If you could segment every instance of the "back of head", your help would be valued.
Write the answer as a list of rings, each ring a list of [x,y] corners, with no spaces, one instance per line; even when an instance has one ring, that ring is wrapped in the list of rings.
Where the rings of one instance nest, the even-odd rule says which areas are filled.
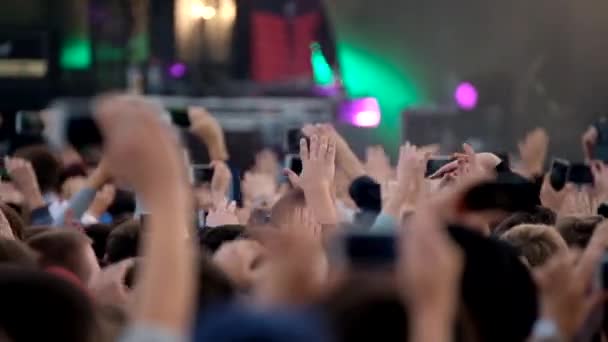
[[[115,263],[130,258],[135,257],[138,255],[141,226],[139,222],[135,220],[129,220],[122,223],[112,230],[107,239],[104,261],[108,263]]]
[[[8,264],[17,266],[25,268],[30,268],[35,269],[37,264],[36,253],[27,246],[27,245],[20,241],[16,240],[0,239],[0,264],[4,265]]]
[[[28,245],[39,254],[39,264],[44,268],[57,266],[65,269],[71,272],[79,278],[82,282],[87,283],[93,271],[89,266],[86,256],[87,248],[90,248],[91,240],[84,234],[74,230],[62,229],[55,229],[34,236],[27,241]]]
[[[586,248],[598,224],[605,219],[601,216],[586,216],[578,217],[572,216],[570,217],[563,217],[559,219],[556,225],[558,231],[570,247]]]
[[[39,186],[42,193],[58,190],[62,168],[61,162],[50,150],[46,145],[35,145],[22,148],[15,152],[14,156],[27,160],[31,163],[38,181]]]
[[[0,203],[0,209],[6,218],[10,226],[12,232],[15,238],[21,240],[25,237],[22,236],[24,235],[25,223],[19,213],[9,206],[3,203]]]
[[[117,189],[114,200],[108,209],[108,213],[112,216],[114,223],[122,222],[132,217],[136,207],[134,194],[125,190]]]
[[[408,331],[408,318],[406,308],[394,285],[389,280],[381,280],[370,278],[368,274],[359,276],[352,275],[344,281],[325,298],[323,305],[324,312],[328,315],[327,319],[335,341],[349,342],[354,341],[407,341]]]
[[[529,266],[534,267],[541,266],[554,255],[568,250],[566,243],[554,227],[542,225],[533,225],[525,224],[514,227],[500,237],[515,248],[525,260]]]
[[[0,325],[0,332],[7,337],[9,341],[42,341],[85,342],[90,340],[95,328],[95,319],[91,301],[83,291],[69,282],[47,273],[39,271],[3,266],[0,270]]]
[[[528,269],[520,260],[515,250],[503,242],[485,237],[469,229],[451,226],[448,230],[452,238],[464,251],[466,260],[462,282],[462,298],[465,309],[476,328],[476,334],[480,341],[495,342],[514,342],[525,341],[529,335],[536,320],[538,310],[536,288]]]
[[[519,225],[526,224],[551,225],[555,225],[557,217],[556,213],[546,207],[536,206],[534,211],[530,212],[518,212],[514,213],[501,222],[492,230],[492,234],[496,236],[500,236],[508,231],[512,228]]]
[[[54,228],[49,226],[29,226],[24,229],[23,234],[23,241],[27,241],[36,236],[45,232],[51,231],[55,229]]]
[[[99,261],[103,260],[106,250],[107,241],[110,234],[113,229],[111,226],[104,224],[94,224],[86,227],[85,232],[88,237],[92,240],[92,246],[96,256]]]

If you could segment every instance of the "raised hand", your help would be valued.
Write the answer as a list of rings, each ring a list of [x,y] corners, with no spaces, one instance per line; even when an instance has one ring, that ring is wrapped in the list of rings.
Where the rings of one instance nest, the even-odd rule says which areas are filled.
[[[365,169],[368,175],[380,184],[386,183],[393,175],[393,170],[390,164],[390,161],[384,150],[382,146],[371,146],[366,149],[366,156]]]
[[[544,178],[540,194],[541,204],[557,213],[561,212],[566,198],[572,193],[576,191],[573,184],[569,183],[562,189],[559,191],[555,190],[550,183],[550,175],[546,174]]]
[[[452,328],[458,305],[461,279],[464,266],[464,259],[462,251],[451,241],[435,212],[431,207],[423,207],[418,210],[408,222],[407,232],[403,231],[401,235],[399,245],[398,277],[402,286],[402,292],[412,313],[412,324],[411,341],[447,341],[452,340]]]
[[[223,161],[227,160],[229,156],[227,150],[223,129],[217,120],[203,107],[190,107],[188,110],[188,115],[191,122],[190,131],[201,139],[206,144],[211,160],[219,160]]]
[[[299,177],[290,170],[285,170],[293,185],[299,187],[304,191],[308,207],[313,211],[314,215],[322,224],[333,225],[337,223],[338,219],[336,210],[332,195],[335,172],[336,143],[332,136],[326,135],[321,136],[313,135],[310,139],[310,147],[305,139],[300,140],[300,156],[303,168],[302,173]]]
[[[105,153],[104,158],[111,173],[117,181],[126,183],[142,198],[147,210],[151,213],[142,242],[143,248],[143,266],[137,277],[137,301],[133,307],[133,319],[135,324],[143,322],[162,326],[174,333],[186,335],[190,328],[194,290],[196,286],[194,248],[193,244],[183,237],[191,235],[192,199],[183,154],[169,128],[160,118],[162,110],[141,97],[124,95],[102,97],[95,105],[95,117],[105,140]]]
[[[542,175],[545,161],[546,159],[549,143],[549,137],[545,129],[541,128],[537,128],[528,133],[522,141],[518,143],[519,152],[523,167],[522,172],[526,177],[532,177]]]
[[[170,187],[170,180],[175,180],[186,186],[186,174],[182,154],[176,140],[172,137],[168,127],[160,120],[160,108],[138,97],[123,95],[104,99],[99,102],[96,108],[96,116],[105,139],[106,145],[104,161],[111,170],[112,175],[130,185],[139,193],[152,197],[163,196],[156,191],[152,192],[151,188]],[[155,183],[155,187],[149,185]]]
[[[225,162],[218,160],[210,162],[214,169],[214,173],[211,182],[211,191],[213,196],[219,197],[223,197],[227,195],[229,191],[232,178],[232,174],[228,166]]]
[[[229,202],[225,199],[215,205],[214,209],[210,210],[206,219],[206,226],[211,227],[215,227],[227,225],[238,225],[239,221],[236,212],[236,202],[234,201]]]
[[[596,269],[598,265],[598,260],[581,259],[577,266],[576,260],[577,256],[573,253],[565,252],[551,258],[546,264],[534,270],[534,277],[540,291],[541,311],[542,317],[550,319],[557,324],[561,336],[566,340],[573,338],[593,309],[602,299],[602,295],[591,286],[591,275],[587,269]]]
[[[304,138],[300,142],[300,156],[302,160],[303,169],[299,184],[303,187],[330,186],[333,182],[335,174],[335,166],[336,144],[334,139],[327,135],[321,136],[313,135],[310,140],[310,147]]]
[[[30,210],[44,206],[44,201],[31,163],[25,160],[17,158],[10,158],[6,157],[4,162],[13,184],[17,190],[21,192],[27,205]]]
[[[586,161],[591,161],[593,158],[594,151],[598,138],[598,132],[596,126],[590,126],[581,137],[581,141],[584,155]]]
[[[416,146],[412,145],[408,142],[400,148],[399,160],[397,167],[397,179],[394,190],[390,192],[390,196],[385,201],[382,211],[399,221],[402,209],[413,210],[426,189],[426,182],[424,178],[427,163],[430,153],[419,151]]]
[[[125,278],[130,268],[134,266],[136,260],[132,259],[128,259],[106,267],[93,276],[89,284],[89,288],[97,301],[101,303],[115,305],[121,307],[123,307],[129,303],[129,290],[125,284]]]
[[[310,125],[305,125],[302,129],[303,134],[309,138],[310,138],[314,135],[326,135],[334,139],[336,146],[336,165],[342,170],[349,181],[349,183],[356,178],[365,175],[365,170],[363,165],[351,149],[347,142],[335,129],[331,124],[324,123],[322,124]]]
[[[322,228],[310,211],[304,208],[300,208],[295,210],[279,229],[263,236],[264,243],[267,248],[267,256],[265,265],[256,284],[256,294],[264,304],[300,304],[309,302],[320,293],[327,279],[328,271],[328,265],[322,242]]]

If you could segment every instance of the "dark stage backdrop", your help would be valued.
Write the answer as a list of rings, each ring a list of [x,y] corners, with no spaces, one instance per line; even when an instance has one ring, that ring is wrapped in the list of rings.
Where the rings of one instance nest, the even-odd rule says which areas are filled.
[[[471,80],[480,87],[480,107],[492,107],[492,113],[501,112],[505,123],[504,136],[495,137],[511,144],[528,129],[536,125],[548,126],[553,139],[551,144],[573,159],[578,153],[578,136],[592,119],[608,111],[608,21],[604,18],[608,10],[608,2],[601,0],[510,0],[506,1],[488,0],[327,0],[326,4],[331,13],[338,41],[338,52],[347,87],[353,96],[363,93],[379,96],[383,112],[383,121],[372,140],[394,145],[398,139],[402,113],[406,107],[450,103],[453,89],[459,80]],[[487,123],[477,115],[472,115],[470,121],[471,130],[483,130]],[[375,69],[375,77],[353,76],[362,73],[363,67]],[[366,80],[365,84],[348,84],[348,80]]]

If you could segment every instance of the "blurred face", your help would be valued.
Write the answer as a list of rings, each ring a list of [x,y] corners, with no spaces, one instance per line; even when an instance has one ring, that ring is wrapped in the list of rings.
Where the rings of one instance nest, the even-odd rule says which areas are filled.
[[[225,243],[216,251],[212,258],[213,262],[222,269],[235,284],[240,288],[250,288],[256,278],[256,274],[263,262],[265,252],[263,246],[255,240],[244,239],[237,240]]]

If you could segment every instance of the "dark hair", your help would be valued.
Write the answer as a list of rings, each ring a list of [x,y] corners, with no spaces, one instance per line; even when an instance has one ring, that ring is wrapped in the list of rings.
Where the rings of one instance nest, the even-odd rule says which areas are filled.
[[[3,203],[0,203],[0,209],[6,218],[9,224],[13,234],[16,239],[22,240],[25,227],[25,223],[21,216],[11,207]]]
[[[556,225],[557,229],[568,245],[568,246],[573,247],[586,248],[598,224],[605,219],[601,216],[594,216],[576,217],[573,216],[569,217],[564,217],[559,219]]]
[[[538,302],[536,288],[528,269],[520,260],[516,251],[510,246],[503,242],[485,237],[469,229],[452,226],[448,230],[452,238],[464,251],[466,261],[462,281],[462,299],[467,315],[473,323],[479,340],[485,342],[521,342],[526,341],[537,318],[538,308]]]
[[[86,227],[85,230],[86,235],[92,240],[92,247],[99,262],[103,260],[106,252],[106,247],[108,238],[110,234],[113,229],[111,226],[104,224],[94,224]]]
[[[50,150],[46,145],[35,145],[21,148],[15,152],[14,156],[20,158],[27,160],[31,163],[35,173],[41,192],[56,191],[59,186],[60,175],[62,171],[62,165],[60,161]]]
[[[135,220],[130,220],[122,223],[112,230],[107,239],[104,261],[107,263],[115,263],[130,258],[138,256],[141,226],[139,222]]]
[[[387,341],[407,341],[408,333],[408,318],[407,311],[402,299],[396,289],[394,284],[387,280],[379,280],[375,278],[370,278],[368,274],[363,275],[352,275],[346,279],[323,300],[322,305],[335,341],[341,342],[372,341],[378,340]]]
[[[10,264],[28,268],[36,268],[37,264],[36,253],[31,249],[24,243],[17,240],[4,239],[0,239],[0,264]]]
[[[0,303],[0,331],[9,341],[48,341],[77,342],[90,341],[95,332],[95,317],[92,303],[86,294],[74,284],[58,277],[44,272],[6,266],[1,266],[0,271]],[[30,306],[23,303],[32,303],[35,307],[34,311]]]
[[[381,211],[382,204],[381,201],[381,188],[379,184],[369,176],[361,176],[352,181],[349,187],[349,194],[358,207],[363,211],[368,211],[377,213]]]
[[[203,255],[199,261],[199,280],[198,295],[198,311],[204,311],[209,307],[218,304],[223,304],[233,299],[236,294],[236,288],[225,273],[206,256]]]
[[[499,236],[505,233],[513,227],[523,224],[555,225],[557,217],[556,213],[552,211],[552,210],[542,206],[536,206],[532,212],[517,212],[512,214],[497,225],[492,231],[492,235]]]
[[[71,164],[64,167],[61,172],[59,178],[59,183],[62,184],[67,180],[74,177],[87,177],[87,173],[86,166],[85,166],[81,164],[77,163],[75,164]]]
[[[124,221],[132,217],[136,207],[134,194],[125,190],[117,189],[115,195],[114,200],[110,206],[107,211],[111,215],[113,220],[115,223]]]
[[[43,233],[54,230],[55,228],[48,226],[40,225],[42,226],[32,226],[26,227],[23,231],[23,241],[27,241],[35,236],[36,236]]]
[[[247,237],[247,234],[245,232],[245,227],[238,225],[227,225],[212,228],[208,228],[202,231],[199,238],[200,246],[203,250],[205,252],[213,254],[220,248],[223,243],[235,240],[241,238]]]
[[[29,246],[39,253],[39,263],[44,268],[55,266],[61,267],[71,272],[84,282],[88,281],[86,271],[83,267],[82,261],[78,252],[82,250],[84,246],[91,244],[91,240],[84,234],[74,230],[57,228],[55,229],[41,233],[27,240]]]

